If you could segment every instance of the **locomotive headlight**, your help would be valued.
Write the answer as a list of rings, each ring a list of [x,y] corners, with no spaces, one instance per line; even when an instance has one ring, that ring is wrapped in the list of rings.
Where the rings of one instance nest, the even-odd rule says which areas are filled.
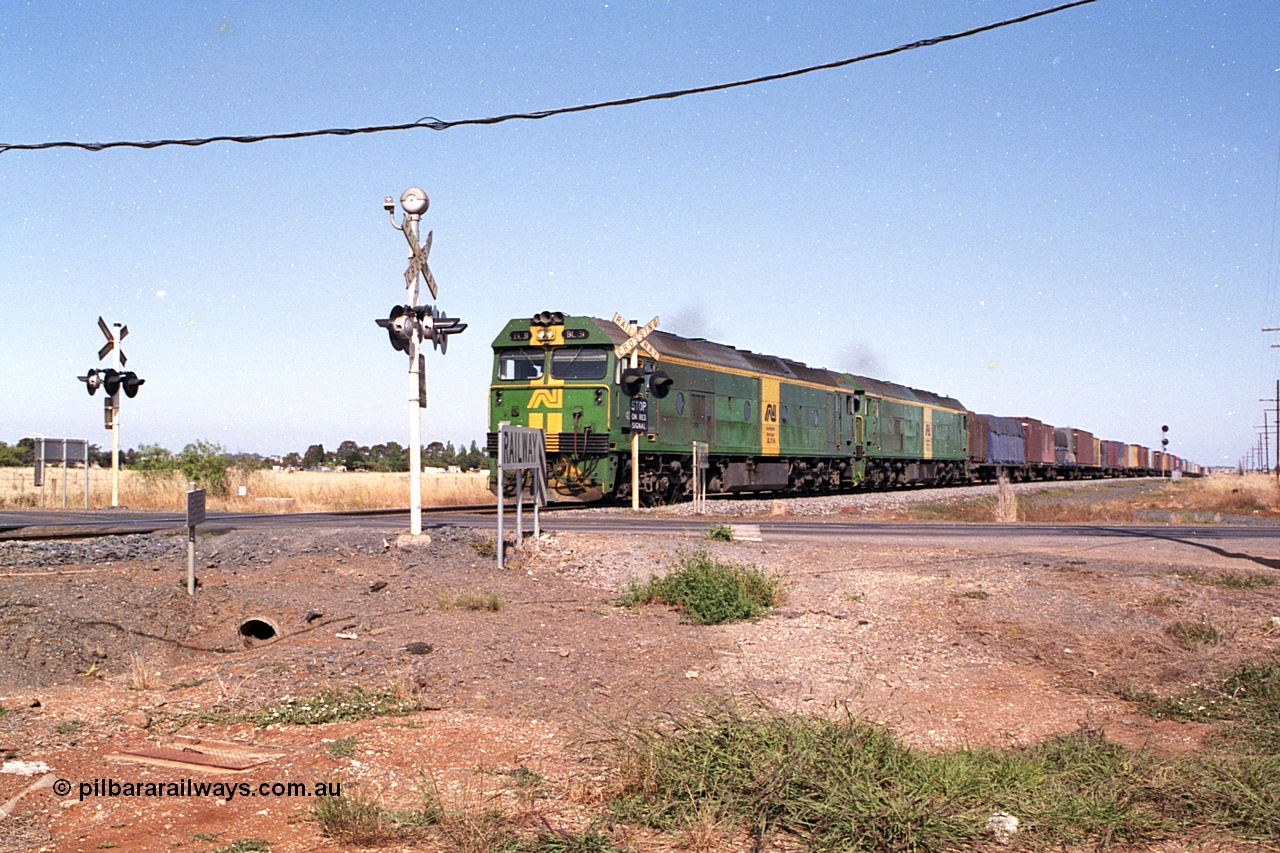
[[[598,387],[595,391],[595,405],[599,406],[603,405],[604,399],[604,389]]]
[[[495,405],[502,405],[503,401],[503,390],[499,389],[495,391]]]

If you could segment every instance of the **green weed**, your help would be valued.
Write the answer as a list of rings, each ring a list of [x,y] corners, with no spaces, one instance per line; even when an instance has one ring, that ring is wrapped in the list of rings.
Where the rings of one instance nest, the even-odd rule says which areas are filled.
[[[329,744],[329,752],[332,758],[346,758],[353,757],[355,753],[355,748],[358,741],[358,737],[352,736],[345,738],[338,739]]]
[[[711,526],[706,534],[706,539],[712,541],[725,542],[729,542],[733,540],[733,531],[731,526],[727,524],[719,523]]]
[[[486,558],[495,558],[497,555],[497,540],[495,536],[481,536],[468,540],[468,544],[478,556]]]
[[[665,603],[682,609],[694,624],[720,624],[736,620],[757,618],[774,605],[781,596],[782,588],[779,577],[755,567],[716,561],[703,550],[682,557],[677,568],[662,577],[655,577],[642,584],[632,583],[623,595],[621,603],[626,606],[636,607],[652,603]]]
[[[885,728],[848,718],[842,721],[766,713],[757,717],[730,710],[689,715],[663,726],[633,729],[619,741],[617,760],[624,789],[614,803],[614,818],[676,834],[711,817],[751,834],[759,846],[777,834],[799,840],[814,851],[928,851],[983,848],[991,839],[984,826],[991,813],[1002,810],[1021,819],[1019,841],[1033,848],[1103,844],[1141,845],[1179,833],[1195,834],[1207,827],[1242,838],[1280,840],[1280,757],[1259,747],[1213,756],[1164,758],[1107,741],[1098,730],[1085,729],[1016,751],[971,748],[940,754],[917,752],[899,744]]]
[[[251,839],[240,839],[233,842],[229,845],[210,852],[211,853],[270,853],[271,849],[269,842],[262,839],[253,838]]]

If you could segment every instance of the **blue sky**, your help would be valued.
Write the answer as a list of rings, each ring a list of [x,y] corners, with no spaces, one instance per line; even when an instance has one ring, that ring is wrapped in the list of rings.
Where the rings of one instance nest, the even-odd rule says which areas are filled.
[[[1104,1],[987,34],[834,70],[732,91],[491,127],[148,150],[2,152],[0,161],[0,356],[8,366],[0,396],[0,440],[40,434],[108,442],[99,402],[74,378],[97,364],[97,316],[130,326],[124,349],[147,385],[124,405],[123,444],[217,441],[231,450],[282,453],[316,443],[407,441],[406,360],[373,322],[403,298],[404,239],[390,227],[380,202],[416,183],[428,192],[441,308],[471,324],[443,356],[430,354],[426,438],[482,440],[492,340],[505,321],[542,310],[663,321],[661,328],[951,394],[973,409],[1087,428],[1102,437],[1153,445],[1168,422],[1173,452],[1209,464],[1234,463],[1253,442],[1280,365],[1260,327],[1279,324],[1277,198],[1280,151],[1280,4]],[[853,56],[1042,9],[1033,2],[869,2],[849,3],[358,3],[307,6],[274,2],[8,4],[0,23],[0,143],[196,137],[479,117],[711,84]]]

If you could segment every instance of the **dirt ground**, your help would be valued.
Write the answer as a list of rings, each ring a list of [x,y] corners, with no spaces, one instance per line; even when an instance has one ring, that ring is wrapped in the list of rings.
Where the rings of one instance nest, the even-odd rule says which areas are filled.
[[[201,588],[193,601],[185,592],[184,540],[176,538],[165,556],[50,564],[10,556],[0,575],[0,757],[49,765],[49,776],[1,774],[0,851],[215,850],[240,839],[265,838],[277,852],[348,849],[324,837],[312,816],[313,797],[78,796],[83,782],[153,782],[308,783],[332,779],[387,806],[412,807],[422,784],[433,784],[448,804],[512,802],[549,826],[581,829],[599,807],[610,773],[603,754],[611,727],[726,697],[804,713],[846,713],[884,722],[913,745],[940,750],[966,744],[1019,745],[1089,724],[1120,742],[1174,752],[1198,748],[1205,726],[1153,721],[1119,696],[1124,690],[1180,693],[1227,666],[1280,653],[1280,586],[1225,587],[1221,575],[1279,577],[1264,561],[1280,559],[1280,539],[1217,544],[1233,557],[1173,541],[1127,538],[977,540],[963,547],[919,541],[839,542],[770,535],[762,542],[711,543],[694,538],[552,534],[527,549],[504,571],[480,552],[475,531],[435,530],[430,543],[402,546],[373,531],[235,532],[199,541]],[[711,627],[690,625],[666,608],[623,609],[614,603],[627,582],[661,572],[696,548],[783,575],[786,599],[761,621]],[[352,685],[416,696],[429,708],[411,715],[312,726],[199,723],[184,715],[211,709],[245,711]],[[225,743],[253,766],[227,773],[124,754],[162,745],[206,751]],[[1224,637],[1218,644],[1185,649],[1167,631],[1179,621],[1208,622]],[[637,832],[621,840],[640,850],[672,850],[675,841]],[[271,641],[246,640],[239,628],[253,618],[278,632]],[[496,593],[502,609],[466,610],[465,598],[487,601]],[[528,770],[543,780],[532,794],[514,784]],[[68,781],[70,793],[40,785]]]

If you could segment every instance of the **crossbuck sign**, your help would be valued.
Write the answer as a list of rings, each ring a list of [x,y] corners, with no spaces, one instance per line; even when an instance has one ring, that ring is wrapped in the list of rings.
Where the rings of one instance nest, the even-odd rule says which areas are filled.
[[[618,360],[630,356],[630,369],[638,368],[638,350],[642,350],[655,360],[659,360],[659,353],[645,338],[659,326],[659,318],[656,316],[641,328],[635,321],[627,321],[619,314],[615,314],[613,322],[628,335],[628,339],[615,347],[615,354]],[[631,432],[631,498],[633,510],[639,510],[639,433],[633,425]],[[637,402],[642,399],[638,397],[632,400],[632,422],[637,425],[643,424],[644,429],[648,429],[647,403],[641,403],[644,407],[644,421],[637,420]]]

